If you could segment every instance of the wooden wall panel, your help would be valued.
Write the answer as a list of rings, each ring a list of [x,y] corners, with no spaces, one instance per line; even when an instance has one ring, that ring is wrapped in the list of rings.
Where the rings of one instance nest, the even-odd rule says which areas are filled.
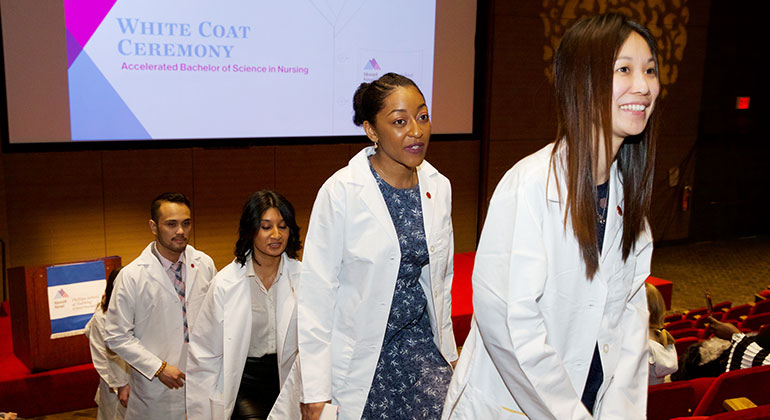
[[[99,152],[76,152],[74,153],[14,154],[5,156],[6,171],[7,209],[10,242],[8,267],[58,263],[100,258],[104,256],[105,244],[101,156]]]
[[[137,257],[141,252],[154,238],[148,225],[151,201],[162,192],[177,191],[186,194],[195,206],[193,181],[192,149],[158,149],[156,150],[128,150],[103,152],[104,180],[104,219],[106,235],[106,254],[101,256],[118,255],[122,257],[123,264],[127,264]],[[195,224],[189,242],[195,246]]]
[[[520,140],[498,141],[491,143],[489,151],[488,180],[487,187],[488,195],[486,199],[487,204],[491,197],[498,183],[503,176],[516,162],[540,149],[553,140],[551,139],[536,139],[534,140]]]
[[[552,87],[544,72],[546,65],[542,58],[545,41],[542,20],[534,13],[533,15],[496,15],[494,23],[496,30],[492,47],[493,51],[492,73],[490,99],[490,138],[491,142],[517,139],[554,138],[556,131],[556,121]],[[511,2],[517,4],[521,2]]]
[[[333,145],[312,145],[284,146],[276,148],[275,189],[286,197],[294,206],[297,220],[303,242],[307,231],[310,214],[319,188],[333,173],[346,165],[350,158],[350,154],[353,148],[346,144],[337,144]]]
[[[4,159],[0,158],[0,239],[5,244],[5,248],[0,249],[0,252],[6,252],[5,255],[0,255],[0,258],[6,258],[6,263],[8,257],[7,248],[9,241],[8,224],[6,200],[7,195],[6,191],[5,172],[5,166]],[[5,270],[0,278],[2,278],[0,286],[0,302],[6,301],[7,287],[5,282],[6,276]],[[0,135],[0,140],[2,140],[2,135]]]
[[[452,217],[454,232],[455,252],[467,252],[476,250],[479,185],[479,141],[454,141],[452,142],[432,142],[429,148],[427,160],[451,181],[452,189]]]
[[[195,195],[193,205],[195,209],[194,218],[194,228],[196,232],[196,247],[205,252],[213,258],[219,270],[234,259],[233,251],[238,235],[238,226],[244,203],[253,192],[262,189],[275,189],[275,147],[267,146],[237,149],[195,149],[193,154]]]

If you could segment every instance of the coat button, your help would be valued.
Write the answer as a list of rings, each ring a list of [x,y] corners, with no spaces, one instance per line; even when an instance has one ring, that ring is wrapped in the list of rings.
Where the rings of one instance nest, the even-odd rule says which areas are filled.
[[[608,353],[609,351],[609,346],[608,344],[604,344],[603,347],[603,351],[604,353]]]
[[[431,246],[430,248],[430,252],[432,253],[435,252],[435,246]]]

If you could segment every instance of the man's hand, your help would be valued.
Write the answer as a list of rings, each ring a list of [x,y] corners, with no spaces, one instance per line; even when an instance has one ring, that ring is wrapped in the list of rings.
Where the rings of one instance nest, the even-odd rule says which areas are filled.
[[[117,388],[117,393],[119,401],[123,407],[127,407],[127,403],[130,395],[130,385],[125,385]]]
[[[158,379],[166,386],[171,389],[175,389],[180,388],[184,386],[184,381],[186,378],[185,374],[182,372],[175,366],[168,364],[158,375]]]
[[[327,402],[306,403],[308,404],[302,403],[300,404],[302,420],[318,420],[324,407],[326,403],[331,403],[331,401],[325,401]]]

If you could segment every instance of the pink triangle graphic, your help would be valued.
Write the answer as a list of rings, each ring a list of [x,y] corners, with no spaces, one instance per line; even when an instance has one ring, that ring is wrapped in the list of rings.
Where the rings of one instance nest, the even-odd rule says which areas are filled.
[[[81,47],[85,47],[90,38],[114,5],[117,0],[64,0],[65,14],[65,26]]]

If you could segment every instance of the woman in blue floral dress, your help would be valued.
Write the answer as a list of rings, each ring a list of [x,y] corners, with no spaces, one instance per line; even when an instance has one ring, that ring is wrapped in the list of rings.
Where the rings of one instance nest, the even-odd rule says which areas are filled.
[[[448,180],[424,160],[430,136],[430,121],[424,97],[415,84],[406,77],[390,73],[371,83],[363,83],[354,96],[355,123],[362,126],[374,146],[364,149],[322,186],[313,208],[307,236],[298,296],[298,330],[304,419],[316,420],[326,401],[339,405],[339,420],[373,419],[436,419],[440,417],[457,354],[451,323],[451,291],[453,246],[451,219],[451,189]]]

